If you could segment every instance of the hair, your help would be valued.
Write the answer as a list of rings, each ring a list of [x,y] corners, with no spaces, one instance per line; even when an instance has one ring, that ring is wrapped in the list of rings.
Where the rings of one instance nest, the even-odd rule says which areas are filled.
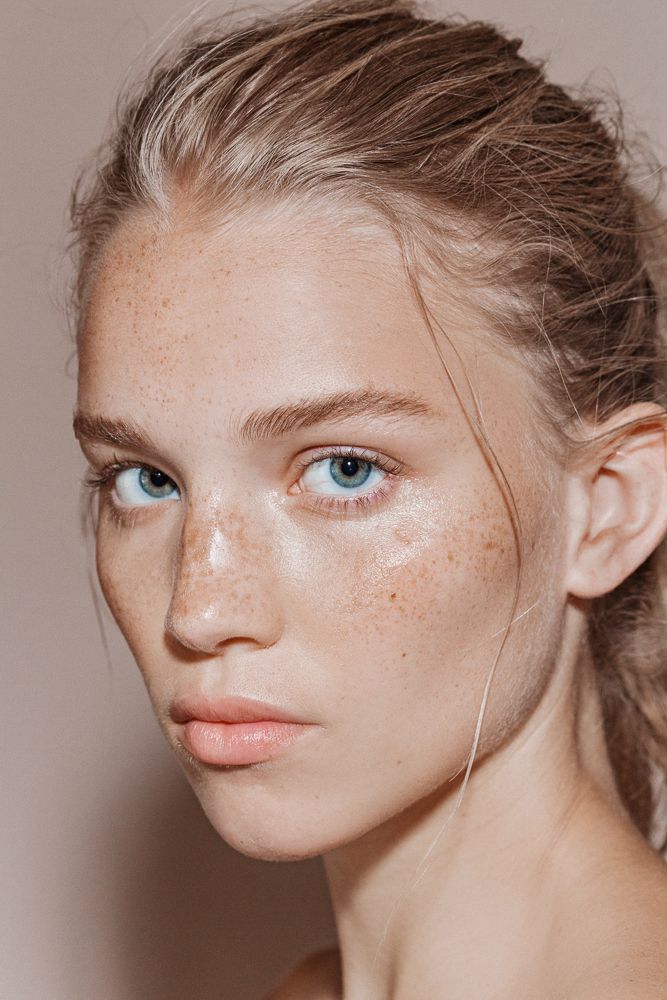
[[[209,21],[156,62],[148,77],[120,103],[114,127],[93,168],[82,173],[72,193],[71,212],[76,271],[71,300],[81,330],[94,274],[118,225],[138,209],[167,220],[179,193],[194,214],[213,217],[263,199],[279,203],[299,198],[362,206],[387,225],[400,244],[407,271],[429,322],[419,280],[455,274],[460,287],[470,288],[502,345],[523,358],[539,386],[541,413],[553,443],[572,456],[582,444],[569,430],[586,416],[597,422],[636,402],[666,403],[663,233],[657,202],[641,194],[623,132],[621,111],[588,91],[575,95],[547,81],[542,62],[520,56],[521,42],[478,20],[424,17],[409,0],[326,0],[230,27]],[[620,796],[638,830],[650,840],[659,809],[667,766],[666,545],[665,540],[619,587],[589,602],[586,650],[599,686],[607,747]]]

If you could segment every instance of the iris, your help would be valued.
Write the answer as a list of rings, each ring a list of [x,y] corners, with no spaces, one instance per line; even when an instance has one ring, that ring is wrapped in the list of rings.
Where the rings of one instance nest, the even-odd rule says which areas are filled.
[[[335,458],[331,459],[329,464],[331,476],[338,485],[349,487],[357,487],[363,485],[368,479],[373,468],[372,463],[354,458],[354,457],[347,456],[342,458]]]
[[[154,498],[162,498],[170,494],[174,487],[172,480],[164,473],[156,469],[144,468],[139,469],[139,483],[142,489],[150,496]]]

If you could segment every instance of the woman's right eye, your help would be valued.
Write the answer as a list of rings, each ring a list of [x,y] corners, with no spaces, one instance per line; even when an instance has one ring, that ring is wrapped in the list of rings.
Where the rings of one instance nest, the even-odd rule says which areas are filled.
[[[147,505],[164,500],[175,500],[180,499],[180,493],[176,485],[171,478],[159,470],[151,467],[142,466],[126,468],[115,473],[113,477],[113,489],[120,503],[127,506],[138,506]]]

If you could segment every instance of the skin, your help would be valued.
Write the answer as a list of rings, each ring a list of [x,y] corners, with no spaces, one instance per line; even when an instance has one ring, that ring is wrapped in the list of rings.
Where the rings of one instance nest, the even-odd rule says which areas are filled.
[[[213,826],[228,843],[249,856],[274,860],[324,855],[342,952],[312,960],[272,995],[365,999],[443,997],[592,997],[613,960],[626,976],[624,998],[639,974],[644,998],[667,983],[658,930],[667,915],[665,867],[635,831],[620,804],[607,758],[595,682],[579,655],[588,599],[615,586],[652,552],[667,530],[665,433],[648,403],[614,418],[645,415],[647,422],[620,451],[595,455],[573,472],[553,459],[536,433],[539,396],[526,370],[502,354],[475,311],[440,300],[438,317],[455,347],[441,345],[460,396],[439,362],[389,235],[367,220],[291,213],[287,207],[240,217],[222,229],[189,226],[185,209],[166,228],[139,214],[116,231],[95,278],[81,343],[78,414],[131,421],[153,439],[151,447],[116,446],[79,434],[94,475],[116,460],[158,468],[174,481],[173,495],[140,507],[121,506],[112,479],[100,491],[96,566],[106,599],[137,660],[160,723]],[[169,710],[174,698],[190,693],[257,698],[281,706],[312,725],[309,733],[275,760],[231,769],[203,765],[186,753]],[[259,441],[239,441],[233,431],[250,411],[356,390],[417,395],[432,413],[334,417]],[[377,472],[386,495],[343,509],[307,471],[326,449],[338,445],[379,455],[391,473]],[[496,467],[481,445],[462,364],[471,374],[485,429],[509,481],[521,519],[523,554],[519,590],[517,534]],[[454,812],[489,673],[498,657],[473,770],[460,807]]]

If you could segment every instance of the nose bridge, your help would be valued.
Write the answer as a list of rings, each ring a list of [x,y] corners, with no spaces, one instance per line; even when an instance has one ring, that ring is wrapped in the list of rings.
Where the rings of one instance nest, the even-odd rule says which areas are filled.
[[[211,502],[189,507],[183,522],[177,558],[176,576],[186,582],[207,578],[222,568],[232,553],[232,539],[235,534],[237,542],[242,533],[239,528],[237,515],[231,512],[224,513],[217,504]]]
[[[184,517],[174,569],[171,599],[165,622],[167,631],[189,648],[212,652],[224,642],[233,638],[251,639],[261,645],[268,645],[275,640],[280,627],[276,596],[269,583],[269,555],[266,534],[250,523],[250,519],[237,509],[226,507],[216,497],[209,497],[189,506]]]

